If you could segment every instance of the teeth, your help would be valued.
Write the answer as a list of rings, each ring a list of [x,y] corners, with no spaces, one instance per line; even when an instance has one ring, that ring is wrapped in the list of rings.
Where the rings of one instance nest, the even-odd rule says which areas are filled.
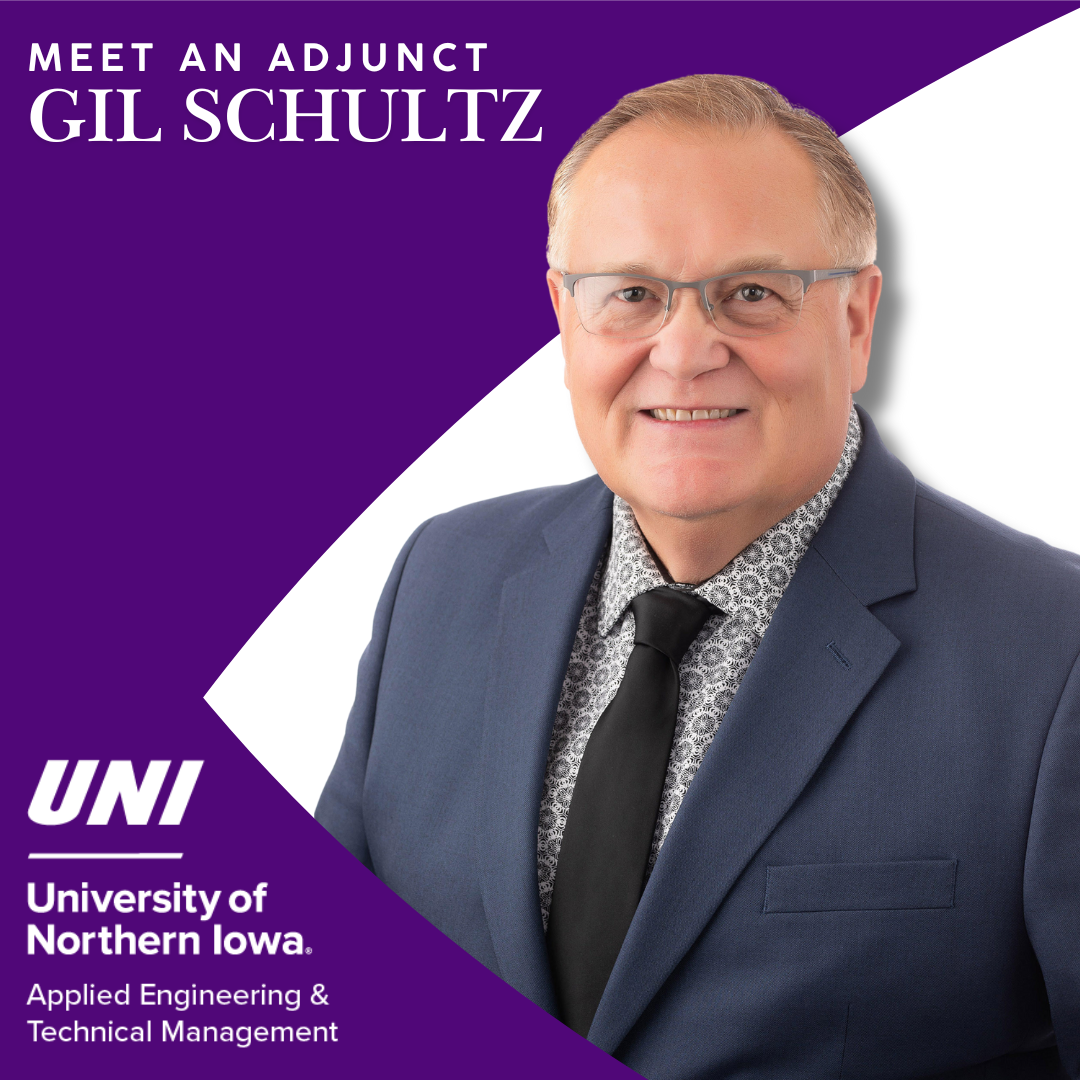
[[[699,409],[691,410],[658,408],[651,410],[651,414],[655,419],[669,421],[710,420],[725,419],[735,415],[739,410],[734,408],[730,409]]]

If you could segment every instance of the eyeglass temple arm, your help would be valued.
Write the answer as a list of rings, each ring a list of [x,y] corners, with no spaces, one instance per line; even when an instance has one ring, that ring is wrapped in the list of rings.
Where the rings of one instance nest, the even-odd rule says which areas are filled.
[[[856,268],[846,268],[842,269],[831,269],[795,272],[803,281],[804,293],[812,283],[821,280],[826,280],[849,276],[854,276],[861,272]]]

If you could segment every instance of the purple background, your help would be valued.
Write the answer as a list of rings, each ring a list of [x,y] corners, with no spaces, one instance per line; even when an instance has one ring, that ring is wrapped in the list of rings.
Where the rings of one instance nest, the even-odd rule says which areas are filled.
[[[336,1066],[408,1075],[602,1076],[626,1071],[504,986],[387,891],[301,810],[216,718],[201,696],[283,595],[379,492],[456,420],[556,331],[542,280],[546,191],[556,164],[578,134],[626,91],[693,71],[724,71],[767,80],[843,132],[953,69],[1078,6],[1074,3],[313,3],[88,3],[6,3],[0,11],[5,205],[3,431],[8,525],[5,529],[7,710],[14,745],[5,774],[4,994],[7,1054],[25,1062],[16,1074],[97,1076],[152,1067],[159,1076],[224,1075],[255,1062],[265,1077]],[[98,958],[25,956],[25,880],[106,888],[248,888],[270,882],[267,915],[223,918],[229,929],[301,930],[313,954],[303,957]],[[193,1010],[184,1016],[201,1023],[338,1023],[338,1046],[30,1046],[28,988],[147,981],[167,986],[241,987],[326,985],[329,1008]],[[335,143],[315,143],[318,121],[299,121],[304,143],[243,145],[226,132],[208,145],[181,141],[187,91],[202,86],[221,90],[220,107],[241,87],[369,87],[424,87],[424,133],[448,127],[446,144],[403,144],[405,100],[397,94],[395,129],[386,142],[364,146],[347,137],[344,95],[336,96]],[[132,758],[138,775],[154,759],[208,761],[180,828],[110,826],[33,826],[25,813],[46,758]],[[446,87],[543,88],[522,135],[544,128],[541,143],[502,144],[497,138],[518,104],[481,99],[481,144],[464,144],[464,99],[445,104]],[[139,134],[163,127],[161,144],[92,143],[91,87],[138,87]],[[33,97],[53,85],[81,91],[79,108],[54,97],[48,117],[89,117],[82,138],[54,146],[35,137],[27,120]],[[124,74],[68,72],[70,41],[90,41],[96,68],[102,41],[153,41],[145,74],[124,49]],[[138,850],[184,850],[181,863],[28,863],[29,850]],[[458,42],[456,73],[396,71],[395,42]],[[322,73],[265,70],[279,40],[299,68],[306,40],[326,45],[332,60]],[[64,73],[26,72],[31,41],[60,43]],[[79,1011],[85,1022],[176,1019],[167,1009]],[[284,104],[248,101],[244,123],[261,135],[260,112],[283,133]],[[242,72],[212,71],[214,42],[242,42]],[[191,929],[192,916],[124,916],[133,930]],[[360,66],[359,42],[388,42],[388,67],[375,75]],[[98,929],[104,918],[60,915],[57,929]],[[211,71],[176,70],[193,40]],[[354,42],[354,70],[336,73],[343,41]],[[119,134],[119,94],[110,95],[109,135]],[[477,74],[463,44],[487,42]]]

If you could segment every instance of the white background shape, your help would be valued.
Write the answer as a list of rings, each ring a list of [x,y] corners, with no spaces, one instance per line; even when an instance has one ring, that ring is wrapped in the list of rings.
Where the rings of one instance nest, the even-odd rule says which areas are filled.
[[[1072,550],[1080,550],[1080,439],[1077,435],[1080,388],[1078,152],[1074,102],[1080,99],[1080,16],[1079,11],[1028,34],[927,87],[849,132],[844,139],[870,183],[881,217],[879,260],[885,274],[885,291],[868,386],[858,399],[871,411],[888,444],[920,478],[1008,524]],[[356,663],[368,637],[377,597],[400,546],[420,521],[458,505],[520,489],[577,480],[593,471],[575,435],[557,342],[552,341],[478,404],[382,494],[307,573],[255,633],[206,695],[209,704],[287,790],[311,812],[335,757],[353,694]]]
[[[890,445],[919,478],[1004,522],[1058,546],[1080,551],[1078,410],[1080,406],[1080,262],[1080,154],[1075,107],[1080,91],[1080,17],[1075,12],[1003,47],[909,97],[850,132],[843,140],[865,171],[883,219],[879,261],[886,273],[885,333],[876,338],[868,394],[861,394]]]
[[[260,761],[307,810],[312,811],[335,758],[354,693],[357,661],[370,635],[373,614],[384,583],[403,543],[422,520],[460,505],[524,489],[571,482],[594,472],[577,438],[568,395],[562,380],[563,357],[556,338],[523,364],[446,433],[383,492],[315,564],[256,631],[206,695],[207,701]]]

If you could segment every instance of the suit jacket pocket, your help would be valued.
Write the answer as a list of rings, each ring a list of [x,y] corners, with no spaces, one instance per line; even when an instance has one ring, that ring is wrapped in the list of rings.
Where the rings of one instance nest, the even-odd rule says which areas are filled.
[[[768,866],[767,871],[764,913],[948,908],[954,906],[957,859],[873,863],[847,863]]]

